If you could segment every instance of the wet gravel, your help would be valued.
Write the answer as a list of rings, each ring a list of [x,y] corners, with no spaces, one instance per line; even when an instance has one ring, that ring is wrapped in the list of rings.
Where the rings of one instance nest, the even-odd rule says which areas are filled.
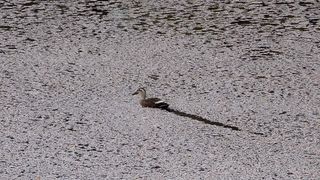
[[[320,1],[272,1],[251,3],[243,1],[141,1],[137,2],[117,1],[68,1],[64,3],[51,1],[0,1],[0,179],[201,179],[318,179],[320,164],[320,26]],[[148,94],[159,97],[168,102],[173,112],[139,107],[138,98],[130,95],[139,87],[146,87]],[[204,123],[201,119],[209,120],[215,123]]]

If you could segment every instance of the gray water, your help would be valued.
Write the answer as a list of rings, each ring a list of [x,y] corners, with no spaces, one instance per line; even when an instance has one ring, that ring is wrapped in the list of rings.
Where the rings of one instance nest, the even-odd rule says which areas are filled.
[[[294,35],[299,36],[304,42],[319,43],[313,38],[319,31],[320,6],[318,1],[295,2],[291,1],[248,2],[242,1],[211,1],[207,2],[197,1],[174,1],[170,2],[156,1],[141,2],[113,1],[106,2],[102,1],[57,2],[43,1],[12,1],[1,3],[1,53],[14,51],[23,52],[24,46],[35,46],[39,44],[54,42],[54,38],[67,38],[75,41],[80,38],[94,38],[102,42],[119,34],[142,35],[147,33],[157,37],[171,37],[183,35],[195,37],[203,40],[203,43],[209,43],[213,41],[221,41],[221,46],[236,47],[243,44],[256,46],[253,51],[258,54],[256,58],[260,55],[272,56],[283,53],[276,50],[270,50],[268,43],[279,43],[279,37]]]
[[[93,1],[0,1],[0,179],[318,179],[320,166],[320,60],[320,1],[258,1],[254,2],[238,1]],[[140,107],[137,98],[130,95],[139,87],[146,87],[148,95],[160,97],[171,105],[168,111]]]

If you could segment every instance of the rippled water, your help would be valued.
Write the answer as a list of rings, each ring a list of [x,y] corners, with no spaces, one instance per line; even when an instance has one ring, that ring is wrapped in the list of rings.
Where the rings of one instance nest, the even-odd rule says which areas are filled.
[[[66,38],[76,40],[80,38],[94,38],[98,40],[105,40],[118,34],[141,35],[146,33],[164,37],[185,36],[192,36],[204,40],[204,44],[217,40],[221,40],[224,46],[229,47],[244,43],[249,44],[264,40],[276,41],[280,37],[292,34],[296,35],[307,32],[312,41],[312,35],[320,32],[319,24],[320,10],[319,1],[258,1],[254,2],[240,1],[192,1],[188,0],[182,1],[172,1],[168,2],[160,1],[93,1],[69,1],[65,2],[47,1],[8,1],[0,2],[0,36],[1,40],[0,49],[1,53],[16,51],[23,51],[25,46],[35,46],[49,42],[55,42],[55,38]],[[262,47],[258,50],[268,54],[276,54],[281,52],[266,50],[266,47]]]
[[[198,1],[194,0],[174,1],[143,0],[137,1],[114,1],[84,0],[80,1],[24,0],[1,0],[0,5],[0,114],[1,149],[0,179],[83,179],[112,178],[121,179],[146,178],[150,174],[159,179],[159,174],[164,174],[163,179],[211,179],[230,179],[234,177],[241,179],[316,179],[319,175],[319,112],[320,96],[319,92],[320,66],[320,0],[296,1],[290,0],[258,1]],[[129,94],[138,86],[146,86],[149,92],[169,101],[171,109],[161,112],[140,108]]]

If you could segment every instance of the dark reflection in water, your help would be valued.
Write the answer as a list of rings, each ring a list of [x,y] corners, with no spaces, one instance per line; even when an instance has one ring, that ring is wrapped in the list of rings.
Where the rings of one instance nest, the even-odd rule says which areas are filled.
[[[241,43],[245,41],[252,41],[264,37],[275,37],[284,35],[283,33],[294,31],[308,31],[312,32],[319,31],[319,1],[298,2],[294,1],[289,2],[283,1],[266,2],[226,1],[211,2],[185,1],[172,2],[148,1],[144,2],[126,1],[106,1],[93,0],[89,1],[69,1],[65,2],[49,1],[4,1],[0,2],[0,13],[2,21],[0,25],[0,36],[5,40],[1,42],[1,49],[7,49],[9,44],[6,42],[21,36],[35,40],[34,42],[24,41],[18,43],[33,44],[50,39],[52,36],[64,38],[81,37],[87,37],[91,36],[100,39],[104,39],[115,33],[127,32],[140,34],[147,32],[162,36],[162,35],[171,36],[184,34],[185,35],[195,35],[201,38],[206,38],[208,43],[211,40],[226,40],[237,39],[236,41],[232,40],[232,44]]]
[[[167,111],[183,117],[188,117],[195,120],[203,122],[203,123],[212,125],[219,126],[226,128],[233,129],[231,130],[242,131],[239,128],[234,126],[228,125],[223,124],[223,123],[211,121],[207,119],[197,115],[190,114],[180,111],[169,108],[165,109],[163,109]]]
[[[217,122],[210,120],[207,119],[197,115],[191,114],[184,112],[176,110],[171,108],[166,108],[168,109],[162,109],[172,113],[178,115],[178,116],[187,117],[197,121],[203,122],[203,123],[215,126],[217,126],[229,129],[236,131],[244,131],[239,128],[235,126],[224,124],[220,122]],[[248,132],[257,135],[264,135],[263,133],[253,132],[252,132],[246,131]]]

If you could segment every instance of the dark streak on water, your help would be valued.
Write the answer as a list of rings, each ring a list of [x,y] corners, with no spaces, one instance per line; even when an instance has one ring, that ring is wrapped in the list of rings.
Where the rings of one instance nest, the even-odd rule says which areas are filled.
[[[191,118],[191,119],[196,120],[202,122],[206,124],[208,124],[221,127],[230,129],[236,131],[244,131],[239,128],[235,126],[223,124],[224,123],[212,121],[197,115],[187,113],[170,108],[166,108],[168,109],[162,109],[174,114],[175,114],[179,116]],[[262,133],[252,132],[248,132],[257,135],[265,135]]]

